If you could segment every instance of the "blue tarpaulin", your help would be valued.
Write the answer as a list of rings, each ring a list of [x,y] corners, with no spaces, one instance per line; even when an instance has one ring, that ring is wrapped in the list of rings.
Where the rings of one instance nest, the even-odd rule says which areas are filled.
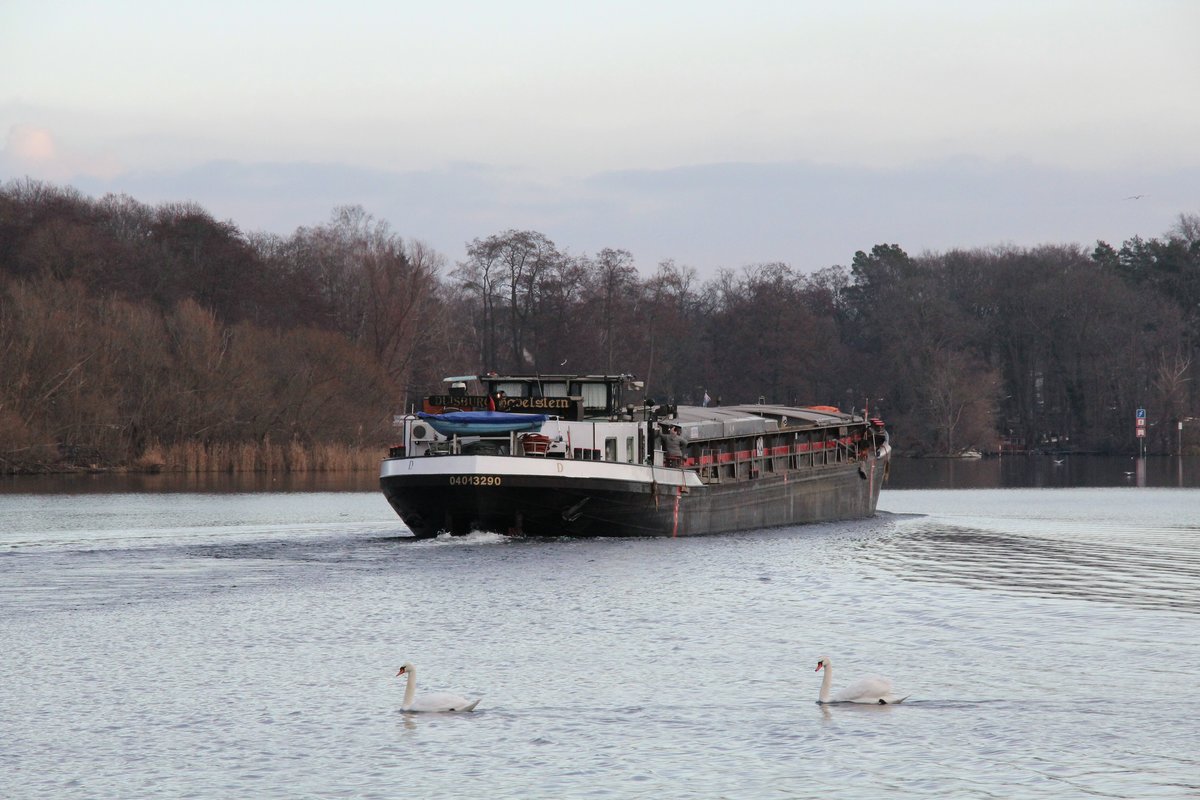
[[[432,427],[443,435],[483,435],[516,431],[539,430],[549,416],[542,414],[524,414],[489,411],[463,411],[440,414],[417,413],[419,417],[429,422]]]

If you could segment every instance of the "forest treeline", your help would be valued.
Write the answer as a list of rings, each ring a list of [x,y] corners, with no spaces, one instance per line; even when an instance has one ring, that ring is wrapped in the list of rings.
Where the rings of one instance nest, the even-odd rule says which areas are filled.
[[[1166,453],[1199,439],[1190,419],[1197,407],[1200,334],[1200,216],[1184,214],[1164,236],[1121,243],[962,250],[912,256],[893,243],[855,253],[850,264],[807,273],[783,263],[754,264],[701,280],[694,269],[668,259],[644,271],[626,249],[576,255],[537,231],[507,230],[467,242],[466,257],[457,264],[357,207],[338,208],[328,222],[283,235],[242,231],[192,203],[146,205],[126,196],[87,197],[72,189],[25,179],[0,186],[0,472],[100,468],[223,470],[373,468],[392,435],[391,416],[440,388],[443,376],[491,371],[634,373],[658,402],[698,403],[705,393],[726,403],[759,401],[866,409],[885,418],[901,452],[948,455],[974,446],[1134,453],[1134,409],[1147,408],[1149,451]]]

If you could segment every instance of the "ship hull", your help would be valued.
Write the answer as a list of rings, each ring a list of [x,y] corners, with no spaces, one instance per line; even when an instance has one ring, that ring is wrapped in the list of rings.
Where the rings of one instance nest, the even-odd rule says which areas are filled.
[[[814,466],[725,483],[702,483],[694,472],[629,464],[465,455],[430,458],[389,458],[381,469],[381,488],[387,500],[417,537],[430,537],[442,532],[458,534],[478,530],[537,536],[686,536],[867,517],[874,514],[886,463],[886,454],[853,462]]]

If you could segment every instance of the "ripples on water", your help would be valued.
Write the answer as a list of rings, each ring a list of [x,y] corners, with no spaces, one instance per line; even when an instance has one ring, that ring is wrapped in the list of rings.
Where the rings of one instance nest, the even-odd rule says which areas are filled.
[[[1200,597],[1200,491],[1131,490],[885,491],[876,520],[683,540],[520,540],[483,532],[454,540],[411,541],[377,493],[0,495],[0,784],[6,797],[825,797],[1190,797],[1200,791],[1200,762],[1194,753]],[[901,706],[815,706],[821,655],[833,658],[835,688],[866,672],[882,671],[913,697]],[[398,712],[404,685],[392,676],[403,659],[417,664],[420,688],[485,697],[473,715],[412,715]]]
[[[1180,515],[1171,519],[1195,518],[1194,524],[1156,521],[1153,516],[1129,509],[1110,492],[1099,490],[1075,490],[1074,494],[1087,510],[1073,519],[1029,517],[975,520],[968,516],[958,519],[941,515],[913,521],[898,527],[899,535],[884,537],[868,546],[869,558],[909,579],[1001,591],[1111,603],[1127,607],[1200,613],[1200,507],[1194,510],[1176,501],[1180,498],[1194,499],[1198,492],[1159,497]],[[1040,493],[1006,492],[1006,500],[1022,508]],[[951,500],[952,494],[941,501],[943,506]]]

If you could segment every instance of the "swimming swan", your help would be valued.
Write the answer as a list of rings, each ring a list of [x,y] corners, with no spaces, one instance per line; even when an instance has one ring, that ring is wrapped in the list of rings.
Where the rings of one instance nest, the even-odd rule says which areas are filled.
[[[870,676],[860,679],[838,692],[830,699],[830,687],[832,679],[831,663],[828,657],[822,657],[818,662],[815,671],[825,670],[818,701],[819,704],[834,703],[895,704],[903,702],[909,696],[897,697],[890,680],[879,676]]]
[[[441,692],[415,697],[416,681],[415,668],[410,662],[402,664],[396,676],[407,675],[407,681],[402,710],[416,712],[436,712],[473,711],[480,700],[478,699],[472,701],[452,693]]]

